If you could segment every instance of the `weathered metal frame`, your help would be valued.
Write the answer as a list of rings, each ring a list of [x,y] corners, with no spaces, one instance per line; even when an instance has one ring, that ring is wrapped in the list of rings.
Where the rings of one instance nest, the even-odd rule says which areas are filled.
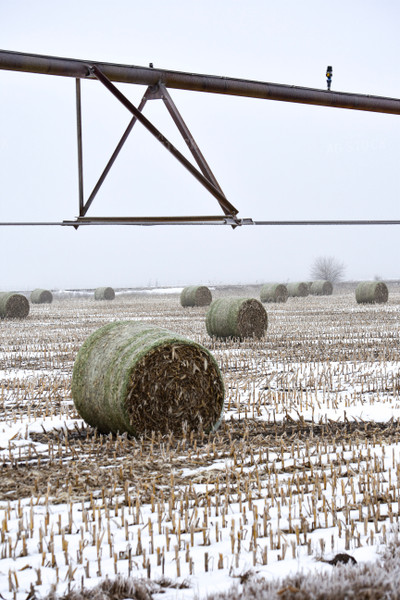
[[[198,171],[186,157],[156,128],[130,101],[104,74],[101,69],[94,65],[89,70],[113,95],[116,99],[120,101],[123,105],[179,162],[209,191],[217,200],[226,216],[234,217],[238,211],[226,198],[220,188],[215,186],[209,175],[210,170],[205,169],[206,175]],[[183,120],[178,116],[179,114],[170,98],[168,107],[183,127]],[[195,157],[203,164],[198,152]]]
[[[87,212],[122,148],[137,121],[141,122],[146,128],[217,200],[225,215],[234,218],[239,211],[228,201],[211,170],[167,90],[162,84],[148,87],[137,109],[130,101],[101,71],[98,67],[92,66],[89,71],[133,114],[132,118],[101,175],[85,203],[83,199],[83,177],[82,138],[81,93],[77,78],[77,102],[78,153],[79,189],[79,222],[86,216]],[[145,104],[150,99],[162,99],[193,156],[200,168],[199,172],[176,147],[142,114]],[[214,220],[214,218],[195,217],[203,222]],[[164,220],[171,222],[172,217],[159,217],[160,223]],[[154,224],[154,220],[150,218],[140,217],[141,222],[150,219],[149,223]],[[107,221],[110,217],[102,217],[102,221]]]
[[[30,54],[0,50],[0,69],[72,77],[76,78],[76,97],[77,119],[79,197],[79,216],[75,221],[49,222],[4,222],[0,225],[57,225],[77,227],[83,225],[169,225],[173,224],[228,225],[234,226],[254,225],[400,225],[400,220],[358,220],[256,221],[238,218],[238,211],[226,198],[166,89],[171,88],[273,100],[400,115],[400,99],[322,90],[262,82],[141,67]],[[161,217],[86,217],[87,212],[134,125],[136,120],[140,121],[192,174],[217,200],[226,216]],[[88,199],[84,202],[82,134],[81,97],[80,79],[97,79],[132,113],[133,117]],[[143,116],[142,111],[147,99],[161,98],[164,102],[199,167],[199,171]],[[111,82],[135,83],[148,86],[141,103],[137,109]]]

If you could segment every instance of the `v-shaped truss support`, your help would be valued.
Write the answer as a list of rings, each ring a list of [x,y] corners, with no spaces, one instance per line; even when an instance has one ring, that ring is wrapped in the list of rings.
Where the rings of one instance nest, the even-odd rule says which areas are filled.
[[[78,141],[79,197],[79,215],[77,223],[82,223],[89,219],[86,214],[118,155],[137,121],[141,122],[146,128],[217,200],[224,214],[213,217],[209,216],[189,217],[157,217],[158,223],[173,224],[188,220],[192,222],[227,222],[234,226],[238,211],[227,199],[195,141],[165,86],[161,83],[148,87],[137,109],[130,101],[103,73],[97,66],[91,66],[90,71],[127,109],[132,114],[132,118],[116,147],[100,177],[86,201],[84,200],[82,142],[81,96],[80,79],[76,80],[77,129]],[[147,101],[153,99],[162,99],[195,160],[199,168],[198,169],[141,113]],[[134,222],[139,220],[143,224],[154,224],[154,217],[94,217],[97,222],[119,221]]]

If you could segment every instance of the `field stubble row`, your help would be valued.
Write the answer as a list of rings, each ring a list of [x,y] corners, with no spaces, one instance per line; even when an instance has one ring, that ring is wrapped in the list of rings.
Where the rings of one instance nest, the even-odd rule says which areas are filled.
[[[398,522],[400,513],[399,374],[400,293],[392,293],[386,306],[356,306],[349,292],[329,297],[291,299],[284,305],[268,306],[269,327],[265,339],[226,342],[210,339],[205,332],[205,308],[181,308],[177,297],[120,296],[108,303],[87,300],[58,300],[51,305],[35,307],[24,321],[0,321],[0,412],[2,484],[0,494],[3,510],[0,555],[5,561],[20,561],[31,552],[26,541],[36,536],[50,544],[39,553],[38,570],[60,565],[54,540],[60,540],[64,558],[65,582],[74,580],[76,568],[87,579],[91,577],[84,555],[85,542],[74,558],[75,572],[70,566],[67,536],[75,532],[97,549],[97,577],[101,577],[101,549],[107,547],[116,573],[123,572],[124,560],[132,573],[132,560],[118,544],[116,530],[132,550],[138,574],[161,571],[171,556],[177,577],[194,573],[194,547],[204,547],[204,570],[223,569],[230,560],[238,568],[245,553],[255,565],[334,549],[354,549],[386,539],[386,532]],[[88,335],[111,320],[145,320],[189,337],[212,351],[222,370],[226,388],[225,419],[216,434],[207,436],[200,432],[183,432],[181,438],[150,433],[142,439],[101,435],[78,419],[70,394],[70,382],[75,355]],[[14,576],[9,576],[9,590],[19,590]],[[226,558],[222,540],[228,540],[230,556]],[[34,518],[35,507],[43,513],[40,520]]]

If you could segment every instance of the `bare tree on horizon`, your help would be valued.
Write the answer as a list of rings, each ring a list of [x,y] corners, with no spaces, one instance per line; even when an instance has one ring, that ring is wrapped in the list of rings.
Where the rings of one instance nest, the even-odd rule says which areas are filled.
[[[332,283],[336,283],[342,280],[346,269],[345,263],[341,262],[333,257],[317,257],[314,261],[311,267],[310,274],[312,279],[317,280],[326,280]]]

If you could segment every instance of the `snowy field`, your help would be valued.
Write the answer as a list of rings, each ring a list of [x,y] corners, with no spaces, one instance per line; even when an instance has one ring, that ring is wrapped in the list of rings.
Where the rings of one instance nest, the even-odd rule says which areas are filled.
[[[51,305],[32,305],[28,319],[0,321],[0,536],[0,597],[25,600],[29,592],[41,597],[52,591],[61,595],[68,590],[93,587],[102,580],[120,575],[150,579],[154,584],[153,598],[205,598],[209,593],[243,585],[247,577],[273,579],[300,572],[330,572],[334,567],[326,561],[344,551],[361,563],[377,560],[398,527],[400,508],[400,286],[389,286],[389,303],[381,306],[358,306],[351,288],[329,297],[290,298],[284,305],[266,305],[269,321],[267,336],[262,341],[230,342],[213,341],[206,335],[205,308],[180,308],[178,289],[165,294],[118,294],[113,302],[96,302],[89,295],[57,296]],[[225,418],[217,433],[207,436],[198,432],[177,437],[153,435],[141,440],[100,435],[78,417],[70,395],[71,376],[76,353],[89,334],[112,320],[148,320],[203,344],[215,355],[226,385]],[[214,298],[229,291],[213,290]],[[255,289],[242,292],[257,297]]]

